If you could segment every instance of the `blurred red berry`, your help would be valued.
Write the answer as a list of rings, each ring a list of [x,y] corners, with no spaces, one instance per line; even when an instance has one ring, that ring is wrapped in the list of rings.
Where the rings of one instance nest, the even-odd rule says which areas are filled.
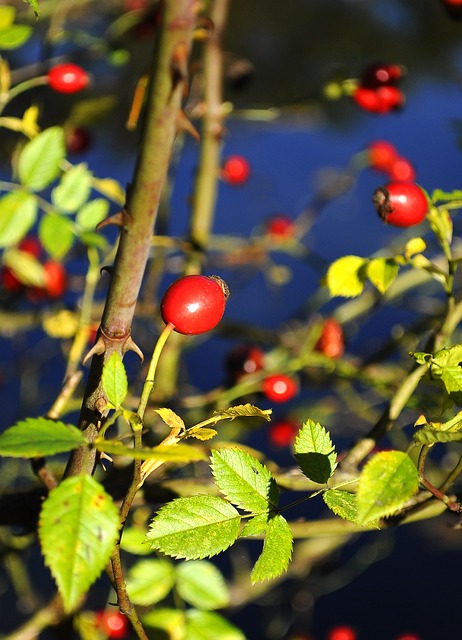
[[[333,359],[339,358],[343,355],[345,348],[344,335],[342,327],[335,318],[328,318],[324,321],[321,334],[315,346],[316,350],[322,353],[326,356]]]
[[[270,401],[281,403],[289,401],[296,396],[299,390],[299,386],[296,379],[285,374],[274,374],[264,379],[262,383],[262,388],[263,392]]]
[[[357,633],[352,627],[344,625],[345,626],[337,626],[331,629],[330,630],[327,635],[327,640],[357,640]]]
[[[279,448],[284,448],[292,445],[298,432],[299,427],[295,421],[286,420],[282,420],[271,425],[269,431],[269,440],[272,445]]]
[[[409,227],[421,223],[428,212],[428,204],[426,196],[423,190],[416,184],[412,182],[394,181],[376,189],[373,196],[373,202],[380,217],[384,222],[393,226],[402,227]]]
[[[379,140],[373,142],[368,145],[369,160],[371,168],[372,168],[378,171],[388,172],[396,160],[399,156],[396,147],[392,144],[386,141]]]
[[[22,290],[24,286],[22,282],[17,278],[11,269],[7,267],[3,267],[0,272],[0,276],[2,287],[7,291],[12,293],[16,293]]]
[[[226,359],[226,367],[232,379],[237,380],[247,374],[251,374],[263,369],[264,363],[264,354],[262,350],[255,346],[249,345],[239,345],[231,350]]]
[[[411,633],[404,633],[406,634],[402,634],[396,637],[395,640],[422,640],[421,636],[417,634]]]
[[[66,148],[69,153],[81,153],[85,151],[90,147],[91,141],[91,137],[90,133],[87,128],[81,127],[74,127],[67,130],[65,134],[65,140]]]
[[[106,635],[109,639],[118,639],[125,638],[129,635],[130,626],[127,618],[119,611],[104,610],[97,613],[97,625]]]
[[[44,263],[44,273],[45,281],[44,290],[48,297],[53,298],[58,298],[62,296],[66,289],[67,275],[64,266],[60,263],[53,260],[50,260]]]
[[[361,79],[361,85],[372,88],[375,88],[380,86],[393,84],[398,82],[402,79],[403,73],[403,69],[400,65],[392,64],[375,64],[368,67],[363,73]]]
[[[293,237],[294,236],[295,226],[294,221],[290,217],[283,214],[277,214],[269,218],[266,223],[266,233],[276,240],[281,240]]]
[[[248,161],[245,157],[238,155],[234,155],[228,157],[223,164],[221,175],[224,181],[232,185],[240,185],[245,183],[249,179],[250,173],[250,165]]]
[[[51,68],[47,74],[50,88],[59,93],[72,94],[80,91],[87,87],[89,83],[89,75],[79,66],[72,63],[63,63]]]
[[[388,172],[390,178],[394,180],[407,181],[411,182],[415,180],[416,174],[415,170],[413,166],[410,161],[402,157],[398,157],[392,164]]]
[[[402,107],[405,101],[403,92],[397,87],[390,85],[384,85],[377,88],[371,88],[359,85],[353,93],[353,99],[362,109],[371,112],[381,114],[385,114]]]
[[[28,236],[21,241],[18,246],[18,249],[27,253],[35,257],[35,258],[39,258],[42,252],[42,246],[37,238],[32,236]]]

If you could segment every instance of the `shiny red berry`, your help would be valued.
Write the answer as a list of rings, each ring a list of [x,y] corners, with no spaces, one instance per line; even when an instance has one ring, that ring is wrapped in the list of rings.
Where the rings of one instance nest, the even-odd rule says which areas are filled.
[[[361,80],[361,85],[373,88],[385,85],[393,84],[398,82],[402,79],[403,73],[403,69],[400,65],[392,64],[375,64],[370,66],[363,72]]]
[[[368,145],[369,160],[371,168],[372,168],[378,171],[388,172],[396,160],[399,156],[396,147],[392,144],[386,141],[379,140],[373,142]]]
[[[275,240],[284,240],[294,236],[295,228],[294,221],[289,216],[282,214],[277,214],[269,218],[266,223],[266,233]]]
[[[245,183],[249,179],[250,173],[250,165],[248,161],[245,157],[238,155],[228,156],[224,163],[221,172],[222,179],[229,184],[234,185],[240,185]]]
[[[343,355],[345,348],[344,333],[341,325],[333,318],[328,318],[324,321],[321,334],[316,344],[315,349],[330,358],[334,359],[339,358]]]
[[[411,182],[415,180],[416,174],[415,170],[411,162],[405,158],[401,157],[397,157],[390,167],[388,171],[389,177],[393,180],[407,181]]]
[[[269,440],[272,445],[279,448],[285,448],[292,445],[298,432],[299,427],[295,421],[287,420],[282,420],[271,425],[269,431]]]
[[[393,181],[376,189],[373,196],[373,201],[380,218],[386,223],[398,227],[409,227],[421,223],[428,213],[428,202],[425,194],[421,188],[413,182]]]
[[[175,330],[179,333],[187,335],[195,335],[209,331],[217,325],[223,316],[228,295],[228,289],[225,283],[218,276],[190,275],[175,281],[166,291],[161,302],[161,314],[165,323],[173,325]]]
[[[264,379],[262,383],[262,390],[266,397],[271,401],[281,403],[289,401],[296,396],[299,390],[298,381],[294,378],[285,374],[274,374]]]
[[[386,85],[375,88],[371,88],[359,85],[353,93],[353,100],[364,110],[379,114],[385,114],[403,107],[405,100],[404,95],[399,88],[391,85]]]
[[[130,626],[127,618],[119,611],[114,611],[107,610],[98,612],[97,617],[97,625],[105,634],[109,639],[117,639],[126,638],[129,634]]]
[[[327,640],[357,640],[357,634],[355,630],[349,626],[343,625],[341,626],[337,626],[329,630],[327,637]]]
[[[226,359],[226,367],[232,379],[235,381],[245,375],[254,373],[262,369],[264,365],[264,354],[262,350],[255,346],[251,345],[238,345],[229,353]]]
[[[63,63],[56,66],[49,70],[48,75],[49,86],[56,92],[67,94],[72,94],[80,91],[87,87],[89,80],[88,74],[78,65],[71,63]]]

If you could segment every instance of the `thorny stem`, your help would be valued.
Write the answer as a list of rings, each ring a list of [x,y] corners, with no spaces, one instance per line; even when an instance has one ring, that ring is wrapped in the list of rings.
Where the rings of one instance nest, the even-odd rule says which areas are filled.
[[[441,490],[434,486],[425,476],[424,468],[427,455],[430,449],[430,446],[424,446],[421,451],[419,456],[418,465],[419,479],[421,483],[432,495],[445,504],[447,508],[454,512],[458,513],[462,512],[462,504],[454,501]]]

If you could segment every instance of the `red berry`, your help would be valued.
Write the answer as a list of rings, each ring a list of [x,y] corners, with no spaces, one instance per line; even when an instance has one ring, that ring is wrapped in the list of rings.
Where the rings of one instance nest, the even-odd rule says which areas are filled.
[[[129,623],[127,618],[119,611],[114,611],[107,610],[98,612],[97,617],[97,626],[105,633],[108,638],[118,639],[127,637],[129,633]]]
[[[69,94],[78,92],[86,88],[89,82],[89,75],[79,66],[72,63],[64,63],[56,66],[49,70],[48,75],[49,86],[55,91],[60,93]]]
[[[39,241],[34,237],[30,236],[23,239],[18,245],[18,249],[35,257],[35,258],[39,258],[42,252],[42,247]]]
[[[377,88],[371,88],[359,85],[353,93],[353,98],[358,105],[364,110],[380,114],[385,114],[402,107],[405,101],[404,96],[399,88],[391,85],[384,85]]]
[[[424,191],[416,184],[411,182],[397,181],[393,181],[375,190],[373,197],[373,202],[380,217],[385,223],[400,227],[409,227],[418,224],[423,221],[428,211],[428,203]]]
[[[90,146],[91,140],[90,132],[86,129],[82,127],[74,127],[66,131],[65,140],[66,148],[69,153],[81,153],[87,150]]]
[[[236,380],[247,374],[252,374],[262,369],[264,364],[264,354],[262,350],[257,347],[250,345],[237,345],[228,355],[226,361],[226,366],[233,379]]]
[[[359,85],[353,92],[352,96],[357,105],[364,110],[372,112],[380,112],[381,108],[380,101],[375,90],[370,88]]]
[[[357,634],[355,630],[351,627],[345,625],[343,626],[338,626],[333,628],[329,631],[327,636],[327,640],[357,640]]]
[[[397,110],[403,107],[405,102],[404,94],[398,87],[390,85],[386,85],[378,88],[376,90],[380,102],[381,108],[381,112],[386,113],[393,110]]]
[[[294,378],[284,374],[274,374],[264,379],[262,383],[262,389],[267,398],[272,401],[282,403],[290,400],[297,395],[299,388],[298,381]]]
[[[393,84],[401,80],[403,73],[403,69],[401,66],[394,64],[374,64],[367,68],[362,75],[361,82],[362,85],[367,87],[374,88],[384,85]]]
[[[292,445],[299,429],[298,425],[294,421],[284,420],[272,424],[269,430],[269,439],[271,444],[279,448],[284,448]]]
[[[51,298],[58,298],[62,296],[66,288],[67,275],[64,267],[61,263],[51,260],[44,263],[44,273],[45,281],[44,292]]]
[[[395,640],[421,640],[421,636],[417,634],[411,633],[406,633],[398,636],[397,636]]]
[[[397,157],[395,161],[392,164],[388,171],[389,177],[393,180],[407,181],[411,182],[415,179],[416,175],[415,170],[413,166],[407,158]]]
[[[17,278],[11,269],[7,267],[3,267],[0,272],[0,276],[2,287],[9,292],[16,293],[22,290],[24,286],[22,282]]]
[[[165,324],[172,324],[178,333],[189,335],[201,334],[210,330],[216,326],[223,316],[228,295],[228,289],[225,283],[217,276],[190,275],[175,281],[166,291],[161,302],[161,314]]]
[[[245,157],[238,155],[233,155],[226,159],[223,165],[221,174],[224,181],[232,185],[240,185],[246,182],[250,175],[250,165]]]
[[[388,172],[398,157],[398,151],[394,145],[386,141],[379,140],[371,143],[368,147],[370,167],[378,171]]]
[[[340,324],[333,318],[327,318],[324,322],[321,334],[316,344],[315,349],[330,358],[335,359],[340,357],[343,355],[345,347],[343,330]]]
[[[266,232],[275,240],[282,240],[290,238],[294,236],[295,226],[294,222],[290,217],[283,214],[278,214],[269,218],[266,223]]]

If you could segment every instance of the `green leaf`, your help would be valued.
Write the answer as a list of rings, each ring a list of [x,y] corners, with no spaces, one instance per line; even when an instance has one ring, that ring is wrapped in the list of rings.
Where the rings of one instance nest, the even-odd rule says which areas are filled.
[[[175,573],[174,568],[171,562],[165,559],[145,559],[138,562],[130,568],[126,578],[127,588],[128,594],[133,604],[143,606],[149,606],[161,601],[165,598],[173,587],[175,582]]]
[[[24,458],[47,456],[70,451],[78,447],[86,442],[82,432],[74,426],[41,417],[25,419],[6,429],[0,436],[0,455],[11,457]]]
[[[357,493],[358,513],[358,523],[363,525],[377,519],[391,515],[401,508],[410,497],[417,491],[419,482],[417,469],[408,455],[400,451],[385,451],[375,454],[365,466],[360,476]]]
[[[143,556],[151,554],[151,550],[146,541],[146,531],[144,527],[138,526],[124,526],[120,546],[122,550],[130,554]]]
[[[3,265],[9,268],[20,282],[27,286],[33,286],[41,288],[45,286],[45,274],[43,266],[33,255],[25,251],[12,248],[5,251],[3,257]]]
[[[14,24],[5,29],[0,29],[0,50],[8,50],[17,48],[23,45],[30,37],[33,31],[31,26],[22,24]]]
[[[110,200],[124,207],[126,200],[125,192],[120,183],[115,180],[110,178],[106,178],[100,179],[94,178],[93,183],[94,189],[98,191],[101,195],[105,196]]]
[[[276,514],[268,519],[265,536],[263,550],[256,562],[251,573],[251,580],[252,584],[273,579],[277,577],[286,571],[292,556],[293,542],[293,536],[289,525],[285,519],[280,514]]]
[[[66,611],[70,611],[79,604],[81,598],[98,577],[108,561],[118,536],[120,523],[118,510],[111,498],[94,478],[87,474],[64,479],[60,485],[51,491],[41,510],[39,526],[39,537],[45,561],[57,583]]]
[[[148,447],[134,448],[125,446],[122,442],[111,440],[98,439],[93,444],[99,451],[103,451],[111,455],[122,456],[126,456],[134,459],[149,460],[161,460],[166,462],[179,463],[192,462],[206,459],[206,454],[197,448],[184,444],[178,444],[167,446]]]
[[[367,276],[373,285],[378,289],[380,293],[384,294],[393,283],[397,276],[399,271],[399,267],[396,263],[394,259],[377,258],[371,260],[366,267]]]
[[[268,513],[264,513],[253,517],[247,520],[244,525],[240,533],[239,537],[242,538],[256,536],[263,536],[266,531],[268,519]]]
[[[213,496],[201,495],[187,498],[178,498],[162,507],[152,522],[147,537],[152,549],[158,550],[176,558],[201,559],[215,555],[223,551],[232,545],[238,537],[241,516],[233,506],[220,498]]]
[[[203,427],[198,428],[192,428],[188,433],[186,437],[190,437],[195,438],[201,441],[206,441],[211,439],[216,436],[218,432],[214,429]]]
[[[38,234],[41,242],[49,255],[54,259],[59,261],[68,253],[72,246],[75,238],[73,224],[69,219],[57,213],[49,213],[42,217],[40,222]]]
[[[453,200],[462,200],[462,190],[454,190],[450,192],[447,192],[440,189],[435,189],[431,195],[431,199],[433,202],[440,201],[449,202]]]
[[[420,237],[415,237],[411,239],[406,243],[405,252],[405,256],[408,261],[412,256],[421,253],[426,249],[426,244],[424,240]]]
[[[145,626],[151,628],[165,632],[158,637],[170,640],[187,640],[186,635],[186,619],[185,614],[182,610],[164,607],[165,608],[155,608],[142,616],[142,621]]]
[[[364,286],[364,268],[368,261],[367,259],[352,255],[348,255],[340,258],[331,264],[327,272],[326,281],[331,297],[337,296],[348,297],[356,297],[362,293]]]
[[[222,417],[226,417],[232,419],[239,417],[258,417],[263,418],[268,421],[272,420],[271,419],[271,410],[262,410],[255,406],[248,403],[244,405],[237,405],[223,410],[215,411],[213,415],[217,417],[217,419],[221,419]]]
[[[55,207],[62,212],[69,213],[74,213],[85,204],[89,197],[91,191],[92,175],[88,170],[85,164],[80,164],[72,167],[62,176],[60,182],[53,190],[51,196],[52,202]]]
[[[59,176],[61,169],[61,164],[65,158],[65,146],[63,129],[60,127],[51,127],[39,134],[26,144],[21,153],[18,164],[18,173],[21,184],[34,191],[40,191],[52,183]]]
[[[106,199],[100,198],[95,198],[81,207],[76,216],[76,223],[82,231],[90,231],[95,229],[99,222],[106,218],[109,212],[109,203]]]
[[[458,404],[462,404],[462,344],[457,344],[450,347],[442,349],[434,354],[431,359],[430,372],[431,377],[437,379],[441,380],[452,400]]]
[[[176,574],[177,578],[176,589],[181,598],[194,607],[204,610],[211,610],[223,608],[229,604],[230,596],[226,582],[220,571],[211,562],[203,560],[181,562],[176,568]]]
[[[323,426],[310,419],[304,423],[298,434],[294,443],[294,447],[295,457],[303,473],[311,480],[321,484],[325,484],[335,471],[337,464],[337,455],[329,433]]]
[[[171,429],[179,432],[180,433],[185,431],[185,427],[184,422],[180,416],[175,413],[172,409],[166,408],[155,409],[155,411],[161,418],[166,425]]]
[[[104,391],[109,401],[114,407],[119,408],[125,399],[128,391],[128,384],[126,371],[121,358],[117,352],[114,352],[105,364],[104,364],[102,376],[102,383]]]
[[[16,244],[24,237],[34,224],[36,220],[38,211],[37,201],[35,196],[24,191],[14,191],[3,196],[0,200],[0,248],[8,247]]]
[[[437,429],[433,429],[425,428],[427,429],[422,429],[416,432],[414,436],[414,440],[422,444],[430,445],[437,443],[458,442],[462,442],[462,432],[445,431],[441,431]]]
[[[239,629],[234,626],[223,617],[215,612],[196,610],[198,609],[190,609],[186,611],[187,628],[185,640],[245,640],[245,637]]]
[[[266,511],[276,508],[279,500],[279,493],[276,483],[269,470],[256,459],[245,451],[235,448],[227,448],[213,451],[211,457],[211,469],[218,487],[228,500],[240,508],[250,512]]]
[[[11,6],[4,5],[0,7],[0,30],[6,29],[11,26],[14,22],[16,17],[17,11],[15,7]]]
[[[356,495],[340,489],[329,489],[323,493],[323,498],[325,503],[333,513],[343,519],[358,524],[357,511],[357,500]],[[374,527],[374,528],[378,527],[377,520],[369,521],[366,526],[370,528]]]

